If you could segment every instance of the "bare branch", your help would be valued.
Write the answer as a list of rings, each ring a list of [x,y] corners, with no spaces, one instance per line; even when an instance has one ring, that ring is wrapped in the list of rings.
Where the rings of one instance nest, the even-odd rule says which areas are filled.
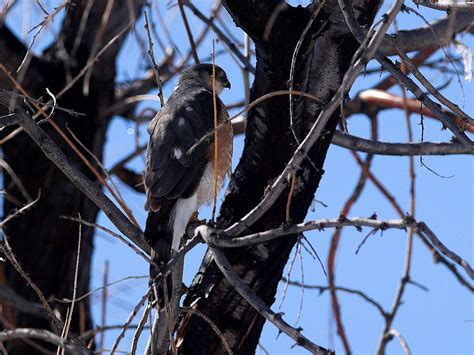
[[[18,328],[13,330],[7,330],[0,332],[0,342],[16,339],[37,339],[45,341],[62,348],[68,351],[68,353],[75,354],[88,354],[85,348],[80,347],[73,344],[69,342],[48,330],[40,329],[22,328]]]
[[[210,247],[214,260],[223,274],[224,274],[227,280],[244,299],[259,313],[266,319],[274,324],[279,329],[293,339],[300,346],[308,350],[314,354],[332,354],[334,353],[320,346],[315,344],[301,334],[299,330],[292,327],[282,319],[282,315],[278,313],[274,313],[239,277],[235,272],[222,251],[216,248]],[[205,241],[212,245],[211,243],[210,236],[212,235],[213,229],[207,226],[201,226],[196,229],[196,233],[199,233]]]
[[[148,298],[150,292],[149,288],[134,308],[127,319],[122,328],[121,331],[116,339],[110,352],[111,355],[115,353],[116,352],[121,341],[136,315],[142,307]]]
[[[181,18],[182,16],[183,21],[191,48],[191,49],[195,63],[195,64],[199,64],[200,63],[196,48],[196,44],[195,44],[187,18],[183,5],[183,0],[178,0],[178,6],[180,10]]]
[[[182,312],[186,312],[199,317],[203,319],[216,333],[221,340],[224,346],[224,347],[229,355],[232,355],[233,353],[227,341],[215,323],[206,315],[202,312],[197,309],[195,309],[188,307],[182,307],[180,309]]]
[[[273,13],[279,9],[280,5],[283,1],[281,0],[226,0],[222,3],[232,17],[237,26],[243,29],[255,42],[259,42],[263,40],[265,29],[267,24],[271,18]]]
[[[352,294],[359,296],[370,304],[374,306],[385,319],[387,317],[387,313],[384,309],[382,305],[369,296],[363,292],[359,290],[354,289],[345,287],[338,286],[334,288],[335,290]],[[317,290],[321,293],[331,290],[331,286],[325,286],[311,285],[303,284],[299,282],[287,279],[283,277],[281,282],[285,282],[292,286],[301,287],[310,290]]]
[[[150,302],[146,307],[137,327],[132,340],[131,352],[130,350],[131,355],[135,355],[137,348],[139,339],[143,330],[148,319],[148,317],[152,308]]]
[[[240,237],[229,238],[226,232],[222,234],[215,230],[207,236],[205,240],[210,246],[222,248],[235,248],[252,245],[265,242],[287,235],[301,233],[310,230],[322,230],[325,228],[338,228],[348,226],[352,226],[357,228],[364,227],[371,227],[378,230],[383,230],[391,228],[398,229],[405,229],[411,226],[426,236],[441,253],[462,267],[470,277],[474,280],[474,271],[468,262],[447,248],[435,235],[424,222],[419,222],[409,217],[402,219],[382,221],[371,219],[358,217],[354,218],[346,218],[343,216],[336,219],[325,219],[307,222],[295,225],[281,227]],[[198,231],[199,227],[195,230]]]
[[[391,329],[388,333],[389,335],[394,336],[398,339],[403,350],[405,354],[406,355],[411,355],[411,352],[409,348],[407,343],[401,334],[395,329]]]
[[[438,90],[433,86],[430,82],[420,71],[417,67],[406,54],[399,48],[395,46],[395,50],[396,49],[402,61],[413,74],[432,95],[440,102],[450,109],[456,114],[460,116],[462,120],[469,124],[473,121],[471,117],[467,114],[455,104],[449,100]]]
[[[9,244],[8,238],[4,232],[3,235],[3,245],[0,245],[0,248],[15,269],[25,280],[28,284],[34,291],[40,300],[41,303],[45,309],[49,317],[49,318],[57,329],[61,329],[64,325],[62,321],[56,316],[41,290],[39,288],[31,279],[28,275],[23,269],[17,260]]]
[[[148,263],[154,265],[156,264],[151,260],[147,254],[142,251],[133,244],[128,241],[119,234],[114,232],[111,230],[101,225],[94,223],[89,222],[82,219],[68,216],[61,216],[61,218],[68,220],[77,222],[80,224],[96,228],[101,230],[117,238],[131,249]]]
[[[255,75],[255,69],[248,59],[224,33],[217,27],[212,19],[208,19],[205,15],[189,1],[185,1],[185,4],[194,14],[197,17],[212,29],[216,34],[238,58],[247,70],[248,70]]]
[[[474,13],[464,12],[460,11],[456,13],[456,18],[452,25],[453,29],[448,31],[450,24],[450,19],[446,18],[435,21],[428,26],[412,30],[398,32],[391,36],[386,36],[379,50],[386,56],[397,55],[397,53],[393,45],[395,45],[405,52],[410,52],[419,50],[433,46],[444,45],[451,43],[453,37],[445,35],[449,33],[458,33],[465,30],[470,27],[474,18]]]
[[[384,108],[397,108],[410,111],[410,113],[415,113],[427,116],[433,118],[438,118],[437,113],[432,111],[428,108],[420,103],[420,101],[416,99],[408,99],[404,100],[403,98],[379,89],[368,89],[359,93],[356,99],[348,104],[349,112],[352,113],[358,110],[358,101],[368,105],[372,105],[379,109]],[[464,117],[462,118],[449,111],[441,110],[445,115],[451,119],[460,131],[465,130],[474,133],[474,120],[469,117]]]
[[[472,150],[457,142],[451,143],[434,143],[430,142],[416,143],[391,143],[365,139],[336,131],[331,142],[334,144],[351,150],[374,154],[381,155],[397,156],[438,155],[442,156],[447,155],[459,155],[463,154],[470,155],[474,154]]]
[[[67,158],[64,154],[45,132],[31,119],[21,107],[17,107],[15,115],[6,117],[0,117],[0,126],[4,127],[9,125],[18,124],[25,130],[46,155],[68,178],[106,214],[118,229],[143,250],[147,252],[149,248],[142,236],[142,232],[132,223],[125,216],[103,193],[100,189],[81,172],[75,166],[71,165]],[[7,91],[3,90],[0,93],[0,102],[4,107],[8,107],[10,95]]]
[[[380,53],[380,51],[375,51],[375,57],[382,65],[388,71],[405,87],[413,93],[417,99],[427,106],[446,127],[457,137],[460,142],[468,148],[474,151],[474,144],[456,125],[453,120],[448,117],[439,107],[439,106],[430,99],[416,84],[416,83],[400,71],[400,69],[387,58]],[[339,3],[347,24],[355,37],[362,45],[365,39],[364,32],[357,21],[354,14],[351,2],[347,0],[338,0]]]
[[[359,58],[356,62],[346,73],[340,87],[331,100],[320,113],[318,117],[305,138],[294,152],[293,156],[281,174],[274,181],[269,192],[260,202],[260,203],[249,212],[239,221],[235,223],[224,232],[234,236],[240,234],[259,219],[274,203],[286,187],[287,183],[287,177],[291,175],[298,170],[310,149],[319,138],[326,124],[354,82],[365,66],[366,61],[375,53],[383,38],[385,32],[398,11],[400,10],[402,3],[398,1],[383,24],[372,36],[366,48],[360,47],[354,58]]]
[[[413,0],[418,5],[425,6],[431,8],[444,11],[457,10],[461,10],[470,11],[474,12],[474,3],[470,0],[452,0],[448,1],[444,0],[445,1],[433,0]]]
[[[149,54],[152,64],[152,69],[154,73],[157,86],[159,91],[158,92],[161,107],[163,107],[164,103],[163,89],[162,82],[158,69],[158,66],[155,59],[153,48],[153,43],[150,32],[148,18],[147,11],[144,12],[145,18],[145,28],[147,33],[149,46],[148,54]],[[180,4],[180,10],[182,7],[181,2]],[[183,14],[183,18],[185,18],[184,16]],[[187,25],[187,20],[186,23]]]

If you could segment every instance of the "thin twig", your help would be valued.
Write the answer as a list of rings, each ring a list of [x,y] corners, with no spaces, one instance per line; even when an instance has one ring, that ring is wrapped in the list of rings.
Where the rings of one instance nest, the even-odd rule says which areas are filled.
[[[89,222],[82,219],[69,216],[60,216],[60,218],[72,221],[88,226],[99,229],[109,234],[118,239],[130,248],[137,254],[141,257],[148,263],[155,265],[155,263],[151,260],[149,256],[141,250],[138,247],[131,243],[119,234],[103,226],[96,223]]]
[[[453,133],[462,144],[474,151],[474,143],[456,126],[455,122],[448,117],[440,108],[437,104],[432,101],[418,86],[413,80],[401,72],[399,68],[379,51],[375,51],[374,56],[380,64],[394,76],[400,83],[414,94],[414,96],[430,109],[443,124],[447,128]],[[338,0],[340,6],[347,24],[353,34],[359,43],[363,43],[365,39],[364,31],[362,29],[356,19],[353,11],[352,4],[349,0]]]
[[[338,247],[342,232],[342,228],[336,228],[331,238],[331,242],[328,257],[328,282],[331,287],[330,292],[332,309],[337,328],[337,332],[340,337],[346,352],[350,353],[350,346],[344,327],[342,319],[342,313],[340,309],[339,302],[335,288],[335,266]],[[367,181],[366,177],[362,172],[352,193],[345,203],[341,211],[341,216],[347,216],[354,205],[360,197]],[[378,137],[378,117],[374,115],[370,117],[371,119],[371,136],[375,141]],[[368,154],[363,165],[364,168],[369,169],[373,159],[373,154]]]
[[[3,230],[3,244],[0,244],[0,248],[4,253],[7,258],[18,273],[25,279],[28,284],[34,291],[37,295],[40,301],[45,308],[52,322],[57,329],[63,329],[64,324],[56,315],[52,309],[43,293],[35,283],[31,279],[28,274],[24,271],[20,264],[17,260],[12,250],[8,241],[8,237]]]
[[[439,90],[437,90],[410,59],[399,47],[395,47],[402,61],[414,75],[433,96],[459,116],[468,124],[473,119],[468,115],[455,104],[444,96]]]
[[[214,331],[221,341],[225,349],[229,355],[232,355],[233,353],[231,349],[229,344],[222,333],[219,329],[217,325],[205,314],[197,309],[188,307],[182,307],[179,309],[183,312],[186,312],[197,316],[205,321]]]
[[[294,78],[297,58],[299,51],[308,31],[311,27],[318,14],[325,3],[325,0],[319,1],[312,14],[308,22],[304,28],[301,34],[293,52],[291,61],[289,81],[289,92],[290,90],[289,99],[290,128],[297,143],[299,144],[300,140],[297,136],[294,125],[293,112],[293,97],[291,93],[294,87]]]
[[[135,355],[136,353],[137,348],[139,339],[143,331],[152,307],[150,303],[148,303],[140,320],[132,339],[131,352],[130,350],[131,355]]]
[[[255,69],[248,59],[241,52],[229,38],[217,27],[212,19],[208,19],[201,11],[188,0],[184,0],[184,5],[188,7],[194,14],[197,17],[211,28],[215,33],[218,37],[240,61],[251,73],[255,75]]]
[[[104,194],[97,185],[91,181],[75,166],[70,164],[69,160],[65,155],[46,133],[27,115],[23,108],[18,106],[14,116],[10,117],[0,117],[0,126],[6,126],[16,124],[20,124],[45,154],[82,192],[108,216],[118,229],[143,250],[148,251],[149,247],[144,240],[141,230],[130,222],[120,210]],[[0,103],[7,108],[10,96],[6,90],[0,91]]]
[[[195,64],[199,64],[200,63],[196,48],[196,47],[192,34],[187,18],[183,5],[183,0],[178,0],[178,4],[179,8],[185,27],[189,42],[190,42],[192,52],[195,63]]]
[[[359,296],[377,309],[382,316],[382,317],[386,318],[387,314],[382,305],[371,297],[359,290],[338,286],[334,286],[333,288],[338,291],[344,292],[355,295]],[[307,289],[310,290],[317,290],[321,293],[331,290],[331,286],[323,286],[303,284],[299,282],[283,278],[282,277],[282,282],[288,283],[289,285]]]
[[[6,171],[12,180],[18,188],[20,192],[26,200],[26,201],[30,202],[33,200],[32,198],[27,191],[20,179],[10,166],[5,160],[1,159],[0,160],[0,168]]]
[[[413,254],[413,235],[415,230],[412,225],[408,231],[407,243],[405,260],[402,277],[401,278],[395,295],[392,307],[385,320],[385,325],[377,347],[377,354],[384,354],[386,345],[391,338],[389,334],[392,324],[401,305],[404,293],[407,285],[410,280],[410,276]],[[414,218],[415,212],[415,175],[414,158],[409,156],[410,193],[410,213]],[[405,112],[408,134],[408,140],[412,141],[413,137],[410,119],[410,113],[406,105]],[[406,104],[405,87],[401,86],[403,98]]]
[[[122,282],[125,281],[130,280],[145,279],[149,277],[144,275],[140,275],[138,276],[127,276],[114,281],[106,284],[105,287],[109,287]],[[101,286],[89,291],[82,295],[77,297],[74,301],[78,302],[88,297],[98,291],[104,290],[104,286]],[[57,302],[66,303],[70,303],[74,300],[64,298],[62,299],[57,299],[56,297],[55,301]]]
[[[153,50],[153,44],[150,31],[149,26],[147,11],[145,9],[144,13],[145,19],[145,28],[147,33],[149,46],[148,53],[151,59],[153,72],[154,72],[157,85],[157,86],[159,90],[158,95],[160,100],[160,104],[162,108],[164,105],[164,101],[163,90],[162,81],[159,73],[158,66],[156,62]]]
[[[93,70],[93,66],[96,61],[94,58],[102,41],[105,31],[107,25],[111,15],[112,10],[115,0],[107,0],[104,10],[104,12],[101,17],[100,25],[95,34],[94,39],[92,43],[92,48],[90,49],[89,56],[87,60],[87,64],[90,64],[88,69],[85,73],[83,83],[83,87],[82,91],[84,96],[88,96],[89,94],[90,78],[91,80]]]
[[[106,324],[107,305],[108,297],[108,282],[109,266],[109,262],[107,259],[104,264],[103,277],[102,295],[101,300],[101,325],[103,328]],[[100,335],[99,342],[99,353],[102,353],[104,348],[105,340],[105,334],[103,331]]]
[[[211,247],[210,247],[214,260],[221,271],[225,276],[227,280],[235,289],[258,313],[278,327],[283,332],[293,339],[297,344],[315,354],[332,354],[332,352],[322,347],[315,344],[301,334],[299,330],[292,327],[282,319],[282,315],[278,313],[275,313],[257,296],[253,292],[240,278],[236,273],[221,250]],[[205,226],[199,226],[196,230],[206,242],[210,241],[209,237],[212,233],[212,228]]]
[[[269,192],[263,198],[254,208],[238,221],[224,231],[233,236],[241,234],[245,230],[252,225],[271,208],[280,195],[285,189],[287,185],[287,177],[300,168],[302,162],[313,145],[319,139],[324,128],[332,115],[337,108],[351,86],[362,71],[367,61],[375,53],[383,38],[383,36],[394,17],[401,7],[401,2],[397,1],[397,6],[390,10],[389,15],[383,25],[373,35],[366,48],[360,48],[355,55],[359,58],[354,65],[350,67],[344,76],[343,82],[330,101],[320,113],[307,135],[295,151],[292,157],[280,175],[274,181]]]
[[[75,301],[77,293],[77,289],[79,272],[79,267],[80,257],[82,238],[82,227],[83,226],[79,225],[78,238],[78,245],[77,250],[75,270],[73,288],[72,301],[70,306],[68,310],[68,316],[66,319],[62,337],[65,341],[68,337],[73,316]],[[64,355],[64,347],[61,353]],[[60,349],[58,346],[58,353]]]
[[[216,89],[215,56],[215,43],[213,39],[212,46],[212,84],[213,106],[213,112],[214,134],[214,155],[213,168],[214,172],[213,181],[213,203],[211,220],[214,224],[216,211],[218,188],[218,172],[219,152],[218,148],[219,146],[217,125],[218,127],[217,114],[217,96]]]
[[[186,154],[190,154],[201,144],[205,141],[209,139],[214,135],[214,131],[222,129],[226,125],[231,124],[233,121],[241,119],[241,115],[265,101],[271,98],[279,96],[292,94],[309,98],[323,105],[323,101],[319,98],[315,96],[301,91],[295,90],[291,91],[287,90],[279,90],[272,92],[268,93],[258,98],[253,101],[246,107],[221,123],[214,129],[206,134],[196,141],[194,145],[189,148]]]
[[[13,219],[24,213],[29,209],[33,207],[39,200],[40,198],[40,194],[38,194],[38,197],[27,204],[23,206],[19,209],[14,211],[11,213],[0,222],[0,229],[3,229],[4,225],[6,224]]]
[[[388,334],[394,336],[398,339],[403,350],[405,354],[406,355],[411,355],[411,352],[407,343],[401,334],[395,329],[391,329]]]
[[[145,302],[148,298],[149,297],[150,289],[148,289],[146,293],[145,293],[137,304],[132,311],[123,326],[121,331],[115,341],[110,352],[111,355],[112,355],[117,351],[118,347],[128,328],[131,324],[136,315],[142,307]]]

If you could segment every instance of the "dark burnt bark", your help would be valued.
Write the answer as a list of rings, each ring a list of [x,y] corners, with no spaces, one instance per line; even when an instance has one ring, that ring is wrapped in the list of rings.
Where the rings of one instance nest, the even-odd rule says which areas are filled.
[[[276,97],[269,100],[249,112],[244,151],[238,166],[233,175],[217,224],[219,228],[227,227],[242,217],[257,204],[265,192],[265,188],[281,173],[297,146],[289,125],[289,98]],[[287,89],[292,54],[299,38],[312,13],[313,8],[282,6],[280,1],[227,0],[224,4],[238,26],[242,27],[252,38],[256,45],[257,61],[255,80],[251,91],[251,101],[271,91]],[[327,1],[308,33],[298,55],[293,89],[309,92],[326,101],[330,99],[341,83],[344,74],[358,45],[346,26],[336,1]],[[245,302],[222,275],[208,253],[185,301],[185,305],[195,307],[210,317],[220,329],[236,354],[247,354],[255,352],[265,319]],[[277,287],[290,252],[297,239],[295,235],[260,245],[226,252],[226,256],[244,281],[269,305],[274,302]],[[322,137],[311,150],[310,157],[316,166],[316,171],[306,160],[297,175],[296,186],[291,205],[291,223],[301,222],[305,217],[324,171],[323,165],[332,135],[336,127],[339,114],[335,113],[330,120]],[[183,353],[196,354],[224,353],[219,337],[200,317],[190,316],[182,320]],[[300,139],[309,130],[321,108],[317,104],[306,99],[295,98],[295,129]],[[285,192],[269,212],[247,232],[253,232],[273,228],[285,222],[285,209],[289,188]],[[371,24],[379,4],[378,0],[360,0],[353,2],[361,24]],[[270,18],[275,11],[280,11],[272,27],[268,41],[263,36]]]
[[[34,208],[6,225],[5,230],[18,261],[51,302],[52,306],[61,312],[61,319],[65,318],[66,306],[52,300],[72,297],[78,237],[78,224],[59,218],[63,215],[74,216],[80,214],[83,219],[94,222],[99,209],[75,187],[45,156],[26,134],[22,133],[2,146],[5,160],[17,174],[32,197],[41,192],[41,198]],[[86,64],[92,51],[101,49],[109,40],[123,29],[131,21],[130,1],[116,1],[102,36],[97,37],[107,1],[95,1],[88,16],[86,26],[80,42],[76,41],[87,2],[78,2],[68,9],[59,38],[41,57],[34,57],[27,68],[22,85],[31,97],[46,97],[46,88],[55,93],[61,91],[80,71]],[[93,66],[88,96],[83,93],[83,79],[79,80],[68,92],[58,99],[58,105],[86,114],[75,118],[58,110],[52,119],[67,133],[66,126],[70,128],[82,143],[101,160],[110,116],[101,115],[114,101],[115,60],[125,37],[125,33],[100,58]],[[14,75],[26,51],[25,47],[17,40],[7,28],[0,28],[0,62]],[[83,227],[78,286],[77,292],[80,296],[89,290],[91,258],[93,248],[93,229]],[[50,322],[4,306],[3,316],[10,326],[50,329]],[[2,271],[1,281],[29,300],[38,301],[37,296],[12,266],[7,264]],[[76,304],[70,331],[78,333],[91,328],[92,322],[88,298]],[[4,183],[7,195],[4,201],[4,216],[18,207],[15,201],[25,202],[17,187],[12,182],[8,174],[4,174]],[[77,156],[52,127],[46,123],[43,128],[70,158],[72,164],[76,164],[92,178],[91,174]],[[22,342],[18,341],[9,343],[9,354],[30,354],[36,351]],[[0,73],[0,84],[2,88],[13,89],[11,82]],[[133,10],[135,14],[139,13],[142,1],[133,1]],[[3,132],[2,137],[6,136],[10,132]]]

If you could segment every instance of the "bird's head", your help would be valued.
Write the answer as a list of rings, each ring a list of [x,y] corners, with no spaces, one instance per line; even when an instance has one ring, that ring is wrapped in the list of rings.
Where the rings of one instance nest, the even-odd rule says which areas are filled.
[[[180,75],[179,80],[179,84],[185,81],[190,80],[194,80],[207,89],[207,90],[212,91],[213,89],[212,77],[213,73],[213,64],[204,63],[195,65],[183,71]],[[231,85],[224,70],[220,66],[215,65],[215,72],[216,92],[218,96],[225,87],[230,89]]]

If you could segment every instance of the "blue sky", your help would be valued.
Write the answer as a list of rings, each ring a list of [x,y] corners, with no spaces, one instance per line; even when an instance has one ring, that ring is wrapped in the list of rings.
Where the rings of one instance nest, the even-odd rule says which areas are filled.
[[[473,352],[474,303],[472,297],[443,266],[434,264],[430,252],[415,238],[412,278],[429,289],[428,293],[416,286],[408,286],[401,306],[393,325],[406,339],[413,353],[422,354],[468,354]],[[444,157],[424,157],[425,163],[439,174],[453,177],[440,178],[420,165],[416,158],[417,219],[425,221],[444,243],[472,264],[474,260],[473,239],[473,191],[474,165],[470,156],[448,156]],[[337,285],[360,289],[377,300],[388,310],[391,306],[403,270],[407,233],[400,231],[387,231],[371,236],[356,256],[355,250],[369,229],[361,233],[349,228],[343,232],[337,258]],[[325,173],[315,198],[324,202],[327,208],[316,202],[306,220],[337,217],[346,199],[352,191],[360,173],[355,161],[345,149],[331,145],[325,165]],[[353,350],[356,354],[373,353],[383,328],[383,320],[374,308],[356,296],[340,293],[339,298],[346,331]],[[148,266],[120,242],[98,230],[93,261],[92,288],[101,286],[104,261],[110,262],[110,281],[133,275],[148,275]],[[343,351],[331,317],[329,297],[316,291],[305,290],[301,318],[298,325],[304,329],[304,334],[319,344]],[[404,210],[409,211],[409,179],[407,158],[377,156],[373,161],[372,171],[394,195]],[[110,300],[107,307],[107,324],[122,324],[143,293],[148,283],[143,279],[123,281],[109,288]],[[135,144],[135,125],[115,117],[109,129],[104,158],[106,167],[110,167],[133,149]],[[397,214],[373,185],[369,182],[357,204],[352,209],[351,216],[370,216],[375,211],[380,219],[398,218]],[[138,51],[136,42],[130,35],[118,59],[118,81],[127,79],[143,72],[149,60]],[[400,111],[388,110],[380,115],[380,141],[403,142],[407,140],[405,117]],[[273,324],[266,324],[260,343],[272,354],[289,354],[306,353],[300,348],[292,347],[293,341],[284,335],[279,335]],[[218,57],[217,64],[226,69],[233,88],[222,95],[223,102],[232,103],[243,97],[243,85],[240,71],[229,55]],[[164,2],[158,6],[181,53],[187,52],[188,42],[183,31],[177,7],[167,8]],[[302,297],[300,289],[289,286],[281,308],[289,324],[295,324]],[[318,262],[303,250],[304,279],[306,284],[326,285],[327,281]],[[142,226],[146,217],[143,207],[144,196],[117,182],[125,199]],[[305,233],[325,264],[332,230],[320,232]],[[449,132],[440,130],[440,122],[425,118],[425,141],[447,141],[452,137]],[[184,282],[189,285],[206,248],[200,246],[187,255]],[[369,123],[365,117],[358,115],[350,118],[348,122],[350,134],[368,137]],[[464,110],[472,116],[474,112],[474,86],[461,78],[464,95]],[[423,25],[423,21],[413,15],[401,14],[398,21],[398,27],[408,29]],[[370,87],[379,80],[378,74],[357,79],[351,93]],[[21,4],[16,6],[8,24],[20,33],[23,19]],[[456,102],[462,102],[460,84],[454,79],[444,93]],[[222,11],[220,16],[238,39],[244,35],[234,24],[226,12]],[[233,165],[237,165],[243,146],[243,136],[235,137]],[[449,76],[427,71],[426,75],[434,85],[443,85]],[[94,319],[100,323],[100,291],[92,295]],[[421,136],[420,117],[412,114],[411,119],[415,140],[419,141]],[[301,280],[301,267],[298,255],[290,277],[295,280]],[[211,51],[212,34],[198,53],[201,58],[207,57]],[[203,25],[189,12],[189,21],[196,35]],[[397,341],[392,341],[387,348],[387,354],[403,353]],[[419,9],[427,19],[442,17],[442,12]],[[106,349],[111,347],[118,333],[110,331],[106,337]],[[143,160],[140,156],[129,165],[138,171],[143,168]],[[121,344],[122,350],[128,350],[133,332],[129,332]],[[106,217],[101,213],[97,223],[114,229]],[[278,310],[283,287],[281,283],[273,309]],[[139,131],[141,142],[147,142],[146,127],[142,126]],[[472,37],[460,37],[462,43],[474,48]],[[134,28],[143,39],[146,35],[141,22]],[[211,1],[194,1],[203,9],[208,8]],[[165,96],[168,97],[174,85],[174,81],[165,87]],[[210,216],[210,208],[201,208],[200,216]],[[145,102],[140,107],[158,107],[156,102]],[[39,52],[47,42],[49,36],[35,48]],[[391,93],[400,94],[400,87],[393,86]],[[387,9],[391,2],[385,2],[379,15]],[[155,44],[155,55],[159,57],[163,54]],[[53,29],[60,27],[60,21],[55,21]],[[373,62],[368,67],[377,67]],[[439,52],[433,58],[443,55]]]

